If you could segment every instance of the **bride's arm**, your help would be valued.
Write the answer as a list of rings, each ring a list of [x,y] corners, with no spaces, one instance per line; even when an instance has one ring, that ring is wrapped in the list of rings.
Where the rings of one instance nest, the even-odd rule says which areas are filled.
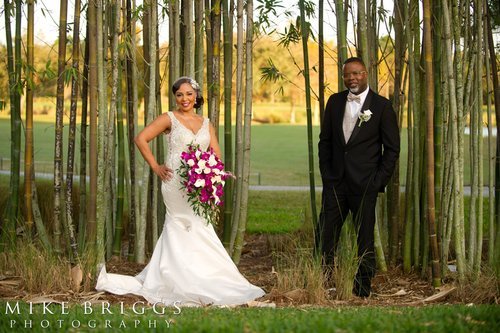
[[[155,174],[159,176],[163,180],[169,180],[172,176],[172,170],[164,165],[159,165],[156,160],[150,148],[148,143],[156,137],[171,128],[171,122],[170,117],[166,114],[162,114],[147,126],[135,137],[134,141],[146,162],[147,162]]]
[[[217,138],[217,137],[215,134],[215,130],[212,125],[211,122],[209,126],[210,130],[210,148],[212,148],[217,157],[222,160],[221,151]]]

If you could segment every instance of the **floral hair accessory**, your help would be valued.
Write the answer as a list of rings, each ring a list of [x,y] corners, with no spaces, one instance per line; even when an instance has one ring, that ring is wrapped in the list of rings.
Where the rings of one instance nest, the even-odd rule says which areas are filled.
[[[196,91],[200,91],[200,87],[198,83],[194,79],[190,78],[189,81],[189,82],[193,89],[198,90]]]

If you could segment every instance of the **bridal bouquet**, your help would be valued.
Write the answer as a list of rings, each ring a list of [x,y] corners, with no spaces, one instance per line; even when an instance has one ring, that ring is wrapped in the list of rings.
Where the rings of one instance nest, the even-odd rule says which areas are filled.
[[[224,171],[224,164],[216,155],[210,147],[210,151],[202,151],[198,145],[192,143],[187,146],[187,150],[181,153],[181,164],[177,171],[181,179],[181,183],[187,194],[189,203],[197,215],[206,219],[208,223],[216,224],[219,212],[218,206],[223,205],[222,198],[224,191],[225,180],[232,175],[228,172]]]

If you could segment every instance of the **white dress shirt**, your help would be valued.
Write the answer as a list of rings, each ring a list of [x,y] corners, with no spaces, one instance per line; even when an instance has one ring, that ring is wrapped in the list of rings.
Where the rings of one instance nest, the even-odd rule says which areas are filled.
[[[348,101],[346,102],[346,106],[347,108],[350,112],[351,117],[354,118],[358,117],[359,113],[364,102],[369,91],[369,86],[367,86],[367,87],[364,91],[357,95],[360,97],[360,101],[359,105],[356,101]]]

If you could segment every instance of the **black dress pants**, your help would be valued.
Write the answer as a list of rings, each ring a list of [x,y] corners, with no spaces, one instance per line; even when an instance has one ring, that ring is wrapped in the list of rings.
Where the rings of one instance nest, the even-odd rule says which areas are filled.
[[[350,211],[352,215],[355,228],[357,232],[358,255],[361,259],[357,274],[357,278],[371,279],[375,274],[376,269],[374,244],[375,207],[378,193],[352,194],[341,191],[335,191],[333,187],[324,187],[322,195],[322,207],[319,222],[315,231],[316,253],[320,253],[323,257],[324,263],[327,267],[333,268],[335,251],[339,240],[342,227]]]

